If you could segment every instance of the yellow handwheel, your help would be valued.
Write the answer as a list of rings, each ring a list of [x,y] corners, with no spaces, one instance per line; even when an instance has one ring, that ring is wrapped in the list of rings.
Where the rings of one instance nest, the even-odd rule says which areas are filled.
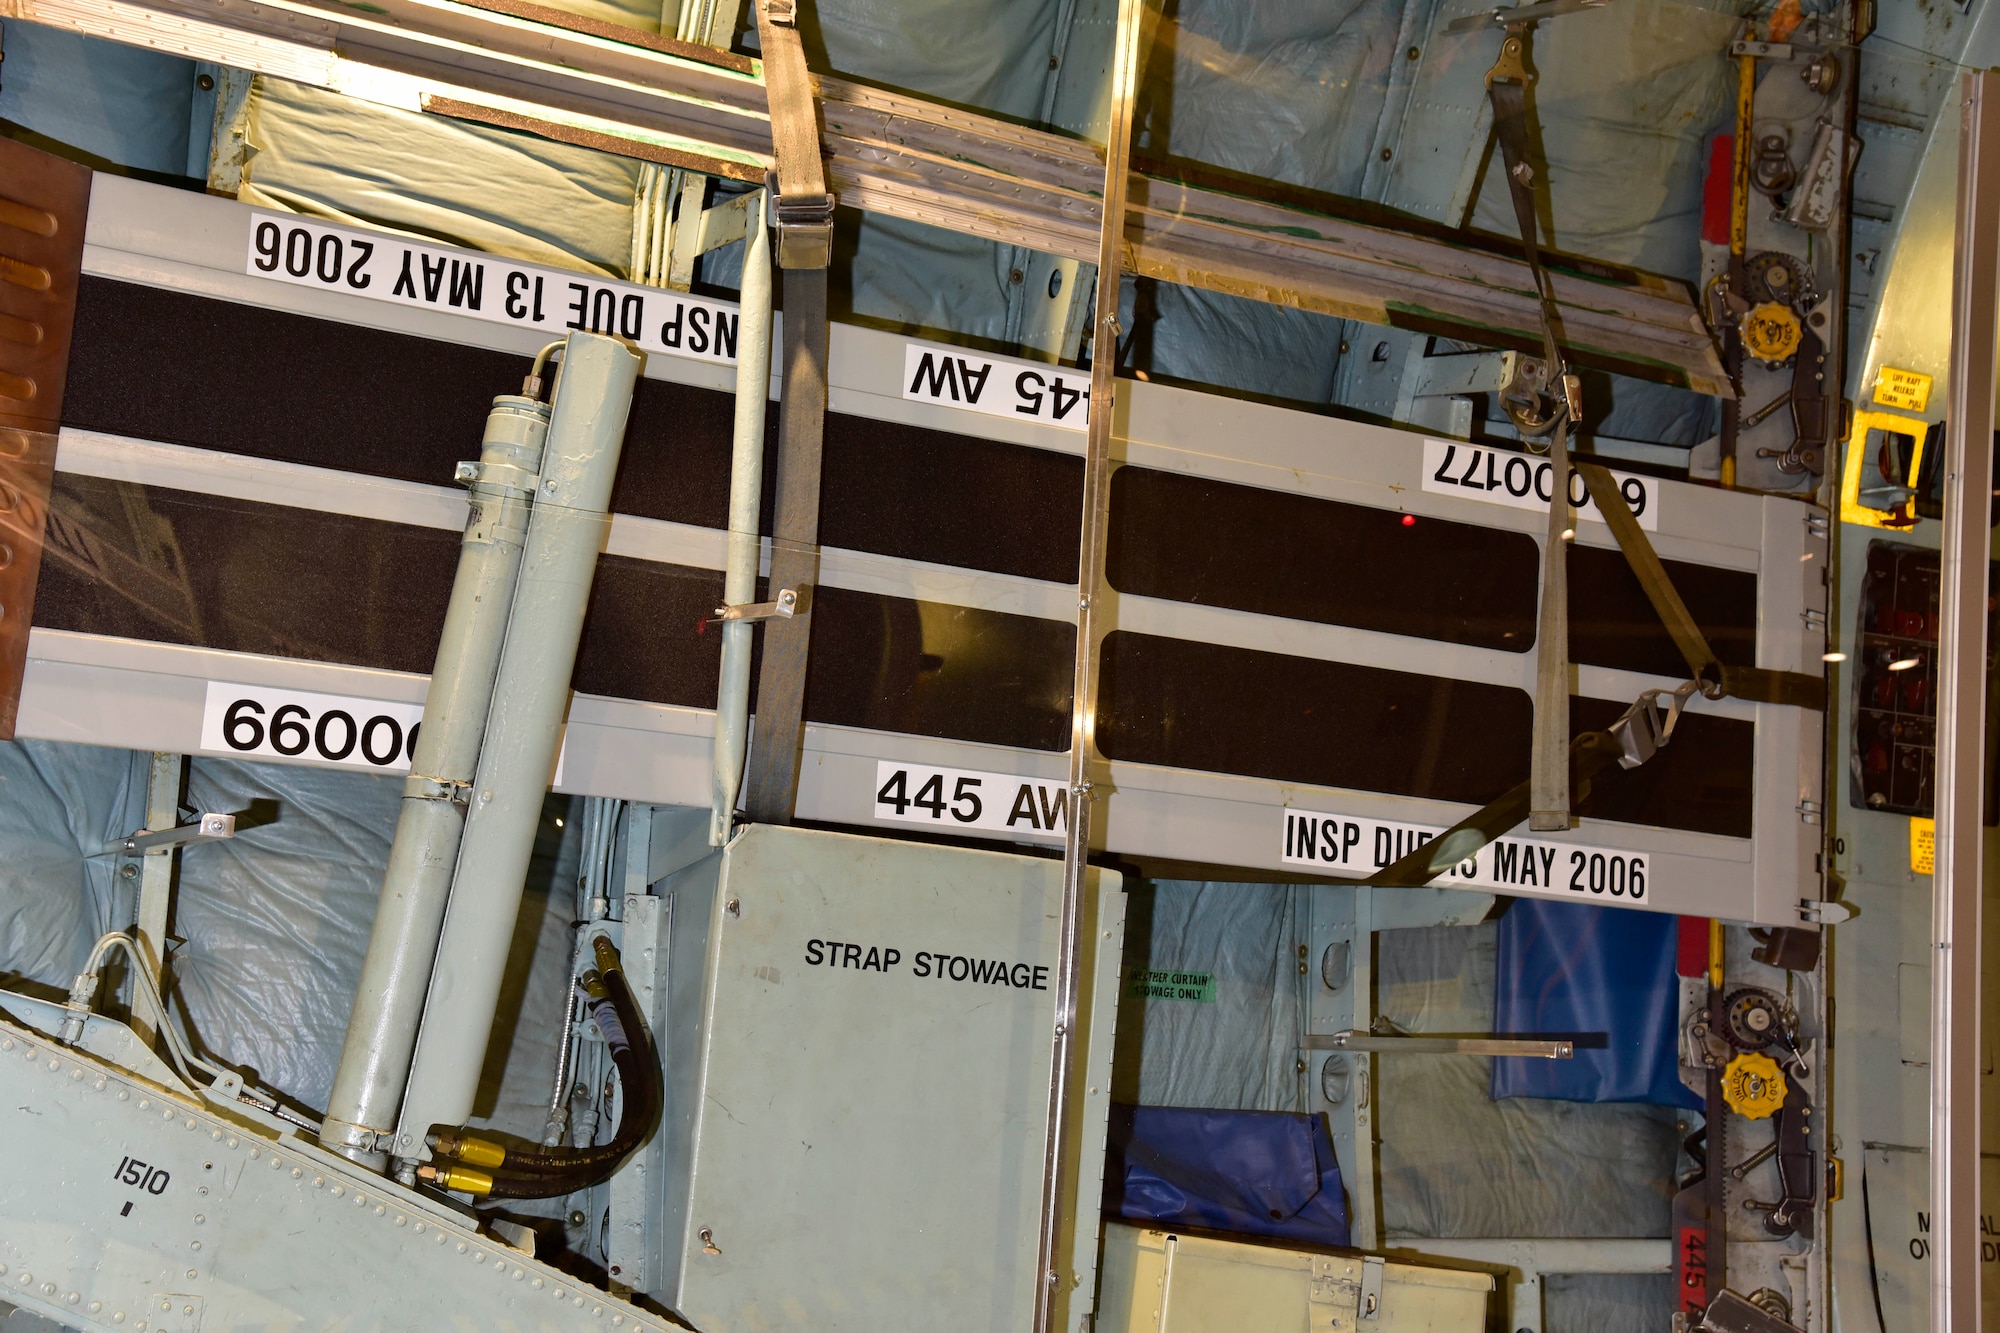
[[[1804,331],[1795,313],[1788,307],[1776,302],[1765,302],[1755,306],[1742,317],[1739,328],[1745,349],[1756,360],[1770,367],[1780,366],[1797,354]]]
[[[1743,1052],[1734,1057],[1725,1068],[1721,1084],[1723,1099],[1730,1109],[1748,1119],[1757,1120],[1768,1118],[1784,1104],[1788,1089],[1781,1069],[1769,1056],[1754,1052]]]

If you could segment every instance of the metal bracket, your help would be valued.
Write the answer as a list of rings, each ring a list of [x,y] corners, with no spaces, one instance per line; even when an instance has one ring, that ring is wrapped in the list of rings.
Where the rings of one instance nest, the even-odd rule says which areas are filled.
[[[1456,19],[1443,30],[1448,35],[1495,26],[1511,29],[1546,19],[1584,10],[1604,7],[1610,0],[1538,0],[1540,2],[1493,10]]]
[[[1357,1312],[1358,1320],[1373,1321],[1378,1319],[1382,1309],[1383,1291],[1386,1263],[1382,1256],[1369,1255],[1363,1257],[1361,1286]]]
[[[1822,803],[1806,799],[1799,803],[1798,808],[1802,822],[1811,825],[1818,825],[1824,822],[1824,807]]]
[[[1775,60],[1789,60],[1793,58],[1794,48],[1791,43],[1758,41],[1738,39],[1730,44],[1728,55],[1733,58],[1748,57]]]
[[[792,617],[805,614],[810,610],[811,584],[805,584],[796,589],[781,589],[775,601],[718,607],[714,615],[721,621],[753,622]]]
[[[521,496],[532,496],[538,488],[539,478],[531,471],[509,464],[486,463],[478,460],[461,460],[455,465],[454,480],[469,487],[482,484]]]
[[[447,801],[456,804],[467,804],[469,797],[470,783],[445,780],[413,773],[406,778],[403,789],[404,798]]]
[[[155,832],[142,830],[105,849],[109,852],[133,855],[164,852],[186,845],[234,838],[235,815],[203,812],[197,822]]]

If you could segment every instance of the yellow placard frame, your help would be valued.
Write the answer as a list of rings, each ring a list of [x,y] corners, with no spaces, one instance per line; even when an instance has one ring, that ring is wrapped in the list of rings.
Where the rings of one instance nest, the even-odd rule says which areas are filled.
[[[1902,532],[1912,531],[1913,524],[1892,522],[1893,512],[1868,507],[1859,501],[1861,474],[1868,430],[1875,429],[1910,436],[1915,440],[1911,464],[1912,478],[1920,474],[1924,445],[1932,423],[1922,419],[1895,413],[1857,409],[1853,412],[1849,434],[1844,444],[1844,459],[1840,497],[1840,520],[1845,522]]]

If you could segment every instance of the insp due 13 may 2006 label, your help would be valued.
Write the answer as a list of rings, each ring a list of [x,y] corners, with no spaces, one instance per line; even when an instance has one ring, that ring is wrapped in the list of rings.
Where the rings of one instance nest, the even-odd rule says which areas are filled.
[[[558,335],[577,329],[620,336],[646,351],[734,365],[739,335],[738,308],[731,303],[574,272],[523,263],[490,254],[417,242],[396,236],[260,212],[252,215],[245,271],[252,276]]]
[[[1522,837],[1502,837],[1472,856],[1441,871],[1432,881],[1433,885],[1624,903],[1646,902],[1651,889],[1649,856],[1645,853]],[[1314,866],[1331,874],[1364,878],[1396,862],[1445,831],[1438,827],[1396,823],[1354,816],[1286,809],[1283,816],[1281,861],[1285,864]]]

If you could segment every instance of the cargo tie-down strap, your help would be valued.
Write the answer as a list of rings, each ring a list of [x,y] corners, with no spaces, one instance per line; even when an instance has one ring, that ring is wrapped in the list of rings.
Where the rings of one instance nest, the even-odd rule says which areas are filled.
[[[1559,316],[1551,280],[1541,260],[1536,211],[1536,175],[1529,149],[1527,31],[1545,7],[1531,6],[1493,14],[1507,28],[1500,52],[1486,78],[1495,134],[1527,264],[1538,300],[1543,345],[1541,366],[1528,373],[1518,371],[1501,394],[1501,405],[1525,440],[1547,440],[1554,477],[1568,477],[1568,436],[1582,418],[1581,381],[1563,362]],[[1557,486],[1551,496],[1544,552],[1538,636],[1535,726],[1532,751],[1528,823],[1535,830],[1567,829],[1573,804],[1568,749],[1567,703],[1569,684],[1567,570],[1561,552],[1575,521],[1566,487]]]
[[[803,709],[812,620],[810,593],[819,576],[818,526],[829,341],[827,271],[835,200],[827,188],[813,84],[796,24],[795,0],[757,0],[756,11],[776,163],[768,183],[778,235],[777,260],[785,273],[780,426],[775,485],[776,500],[769,588],[796,590],[804,610],[766,623],[758,685],[755,728],[745,771],[744,804],[750,819],[788,825],[794,816],[804,733]]]
[[[1593,781],[1614,765],[1630,770],[1646,762],[1669,742],[1686,702],[1696,691],[1708,698],[1735,697],[1750,701],[1824,710],[1825,684],[1822,678],[1796,672],[1732,666],[1721,663],[1687,609],[1610,473],[1600,464],[1580,460],[1576,464],[1648,598],[1689,665],[1691,678],[1672,691],[1646,690],[1608,730],[1585,732],[1568,743],[1566,775],[1577,805],[1588,798]],[[1535,781],[1532,777],[1364,882],[1374,886],[1422,886],[1516,827],[1530,816]]]
[[[1706,698],[1734,697],[1748,701],[1825,710],[1826,696],[1824,677],[1795,672],[1723,664],[1687,609],[1618,486],[1602,464],[1579,461],[1576,466],[1645,594],[1688,665],[1691,678]]]

